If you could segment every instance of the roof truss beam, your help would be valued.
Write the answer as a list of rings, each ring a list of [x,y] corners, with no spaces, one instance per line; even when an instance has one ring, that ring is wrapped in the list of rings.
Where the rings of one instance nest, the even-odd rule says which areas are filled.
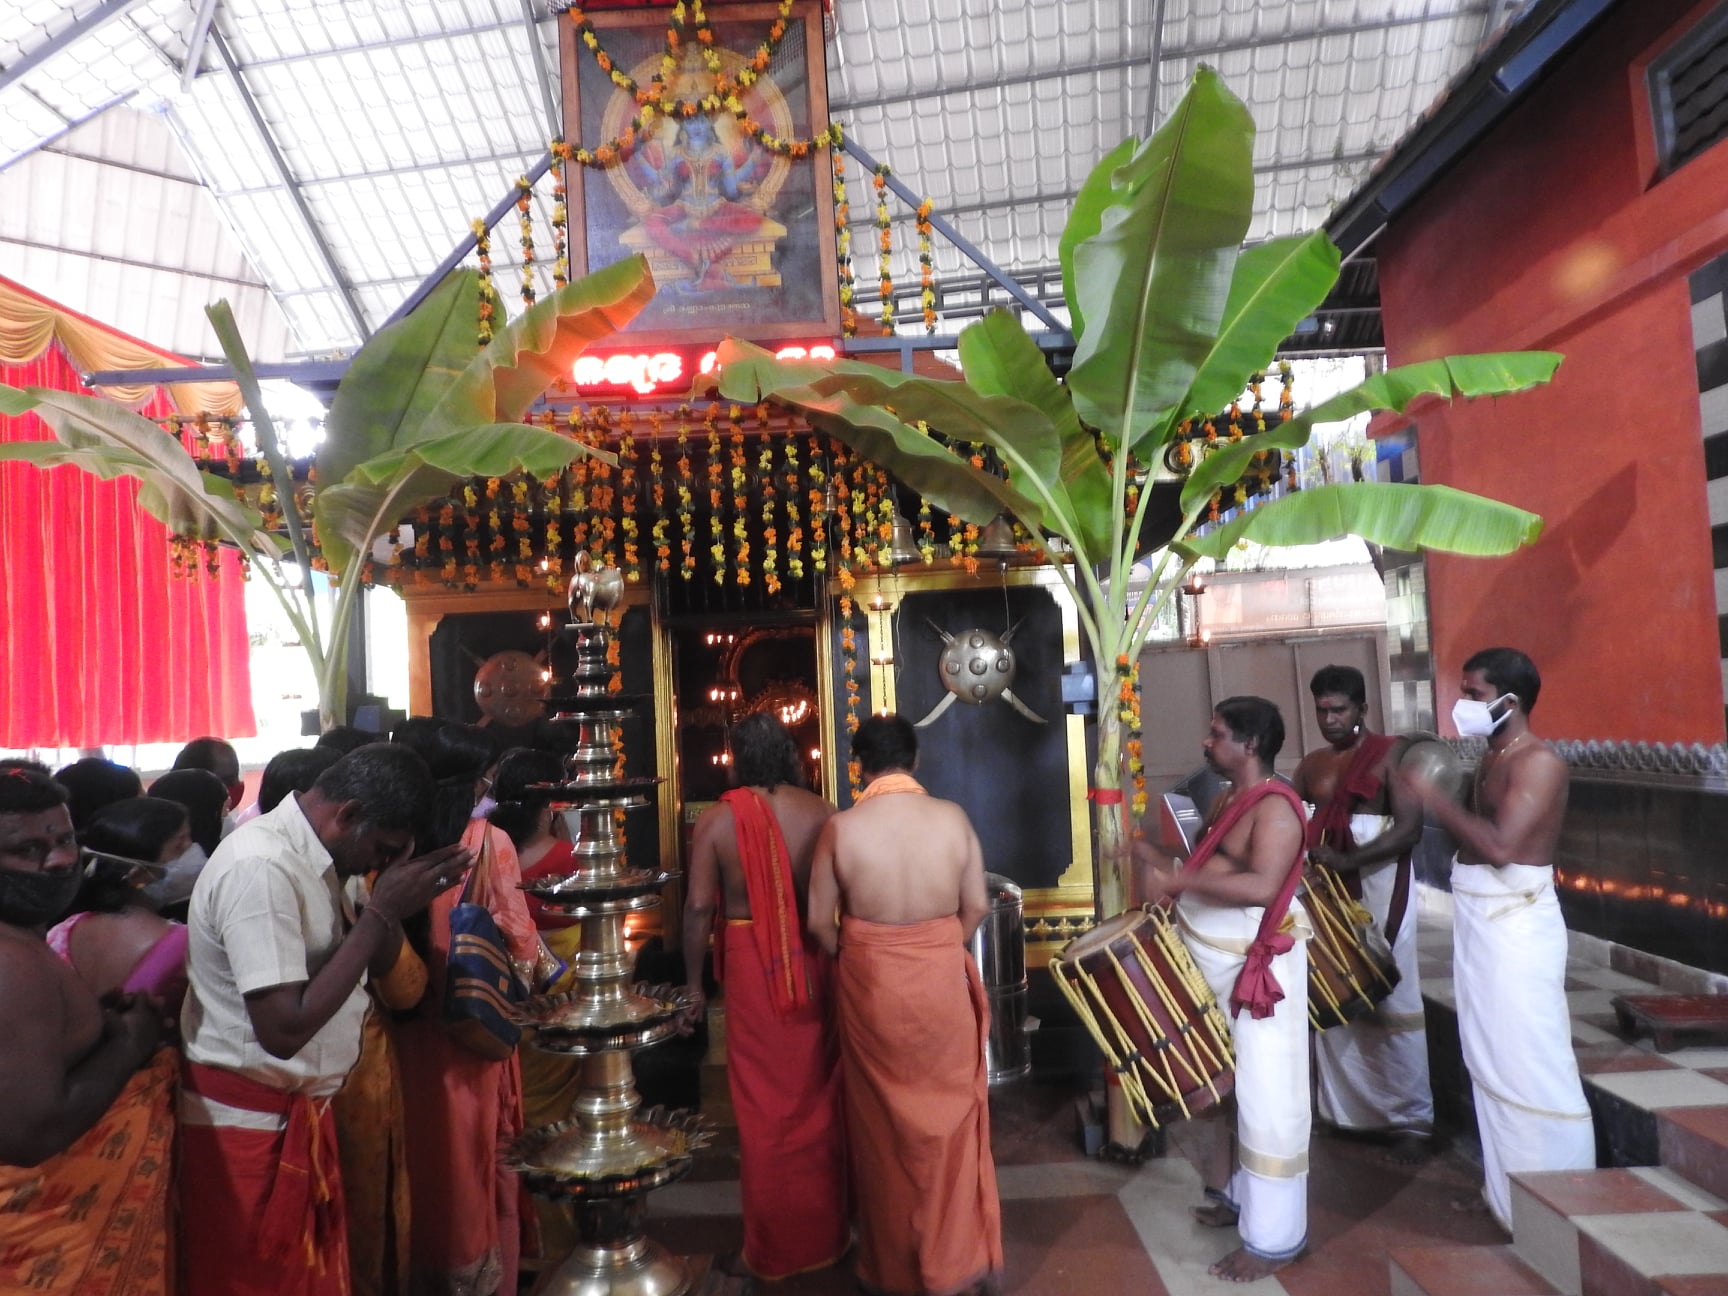
[[[1490,4],[1468,4],[1451,11],[1357,23],[1315,27],[1301,31],[1213,43],[1162,48],[1159,57],[1160,62],[1211,57],[1339,36],[1351,36],[1489,15]],[[831,99],[830,113],[850,112],[918,101],[1141,67],[1147,64],[1150,52],[1145,50],[1086,65],[1038,70],[1028,74],[991,77],[858,100]]]
[[[369,41],[362,45],[338,46],[288,55],[280,55],[255,59],[243,65],[244,72],[289,64],[302,64],[309,61],[346,57],[378,50],[424,45],[430,42],[509,33],[518,29],[521,24],[513,20],[506,23],[482,24]],[[556,20],[550,13],[536,13],[534,17],[535,26]]]
[[[328,277],[348,311],[360,340],[366,339],[371,335],[357,297],[343,274],[327,241],[253,94],[220,31],[212,28],[209,33],[209,39],[229,73],[267,157],[278,174],[304,226],[305,232],[323,263]]]
[[[187,36],[187,53],[181,73],[181,88],[183,92],[189,91],[201,67],[204,48],[214,19],[217,0],[200,0],[192,27]]]
[[[58,54],[138,5],[143,0],[105,0],[98,8],[69,26],[36,48],[27,52],[16,62],[0,72],[0,92],[9,87]]]
[[[935,208],[936,214],[948,217],[1073,201],[1080,193],[1079,188],[1012,196],[951,206],[939,205]],[[1376,150],[1362,153],[1298,158],[1255,164],[1253,169],[1256,174],[1269,174],[1375,162],[1382,156],[1382,151]],[[865,216],[848,221],[851,228],[874,227],[876,223],[873,217]]]
[[[415,170],[420,172],[469,166],[482,166],[508,163],[515,169],[519,164],[542,155],[546,150],[542,143],[533,147],[472,157],[455,157],[444,159],[428,159],[416,163]],[[304,189],[337,184],[362,182],[399,177],[404,173],[400,166],[322,176],[299,177],[298,183]],[[211,192],[218,199],[246,197],[275,192],[279,185],[260,185]]]

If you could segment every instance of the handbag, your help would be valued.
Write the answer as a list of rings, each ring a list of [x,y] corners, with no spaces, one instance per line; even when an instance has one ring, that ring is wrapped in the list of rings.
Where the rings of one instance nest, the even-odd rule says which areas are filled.
[[[449,914],[450,941],[443,1000],[444,1027],[456,1042],[477,1055],[496,1062],[509,1058],[522,1036],[522,1027],[513,1019],[511,1008],[527,1000],[528,990],[513,968],[505,941],[490,910],[473,900],[476,884],[485,869],[489,883],[490,847],[489,836],[456,904]]]

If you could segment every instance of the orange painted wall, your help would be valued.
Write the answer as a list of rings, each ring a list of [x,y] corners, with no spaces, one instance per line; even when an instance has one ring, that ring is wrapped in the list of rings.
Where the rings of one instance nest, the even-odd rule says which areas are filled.
[[[1641,75],[1644,63],[1706,6],[1642,0],[1624,6],[1484,142],[1384,233],[1377,246],[1389,361],[1396,365],[1450,353],[1531,348],[1557,349],[1567,357],[1554,385],[1515,397],[1423,410],[1416,416],[1422,480],[1488,494],[1540,513],[1546,523],[1539,543],[1505,559],[1428,558],[1438,710],[1448,712],[1460,663],[1477,648],[1504,643],[1529,651],[1545,677],[1535,727],[1546,736],[1711,743],[1724,740],[1723,685],[1686,274],[1728,248],[1728,145],[1720,145],[1657,184]]]

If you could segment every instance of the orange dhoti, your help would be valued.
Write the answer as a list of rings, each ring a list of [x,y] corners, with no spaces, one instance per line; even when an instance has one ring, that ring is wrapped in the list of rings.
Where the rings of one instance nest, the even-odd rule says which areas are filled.
[[[783,1014],[777,1010],[750,921],[733,921],[720,934],[727,1017],[727,1072],[740,1138],[740,1182],[744,1228],[743,1261],[753,1274],[773,1280],[835,1263],[848,1247],[850,1233],[838,1046],[833,1019],[832,964],[814,947],[805,950],[804,969],[809,985],[808,1000]]]
[[[232,1071],[187,1062],[182,1080],[188,1091],[221,1106],[286,1122],[278,1129],[182,1122],[180,1130],[180,1192],[183,1291],[186,1296],[348,1296],[350,1280],[345,1217],[332,1100],[275,1090]]]
[[[32,1168],[0,1166],[0,1291],[87,1296],[162,1296],[173,1289],[167,1246],[167,1202],[171,1175],[175,1054],[166,1048],[132,1078],[103,1117],[65,1151]]]
[[[1002,1270],[1000,1208],[989,1138],[985,1044],[990,1018],[978,969],[965,948],[957,917],[904,925],[879,924],[845,916],[841,925],[836,1016],[841,1040],[848,1137],[859,1226],[858,1278],[866,1288],[880,1292],[949,1296],[993,1277]]]

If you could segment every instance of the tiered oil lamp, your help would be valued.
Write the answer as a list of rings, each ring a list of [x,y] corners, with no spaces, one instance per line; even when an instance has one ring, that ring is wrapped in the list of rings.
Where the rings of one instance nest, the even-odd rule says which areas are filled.
[[[662,887],[676,875],[662,870],[629,868],[619,826],[626,812],[648,806],[659,779],[625,777],[612,740],[616,728],[644,699],[609,692],[606,657],[611,631],[605,616],[623,601],[623,580],[615,568],[590,569],[584,562],[571,582],[570,603],[577,658],[573,696],[553,700],[559,719],[578,724],[578,744],[566,762],[569,780],[552,786],[574,847],[575,869],[559,877],[537,879],[524,888],[550,908],[580,920],[581,946],[574,965],[574,990],[531,999],[520,1016],[537,1048],[583,1058],[580,1089],[569,1119],[524,1133],[509,1149],[508,1161],[535,1194],[566,1203],[573,1211],[580,1241],[568,1259],[534,1288],[540,1296],[680,1296],[692,1286],[689,1266],[645,1237],[646,1194],[683,1176],[706,1135],[695,1112],[639,1108],[631,1054],[673,1036],[690,1003],[682,986],[630,984],[631,962],[626,940],[626,917],[660,906]]]

